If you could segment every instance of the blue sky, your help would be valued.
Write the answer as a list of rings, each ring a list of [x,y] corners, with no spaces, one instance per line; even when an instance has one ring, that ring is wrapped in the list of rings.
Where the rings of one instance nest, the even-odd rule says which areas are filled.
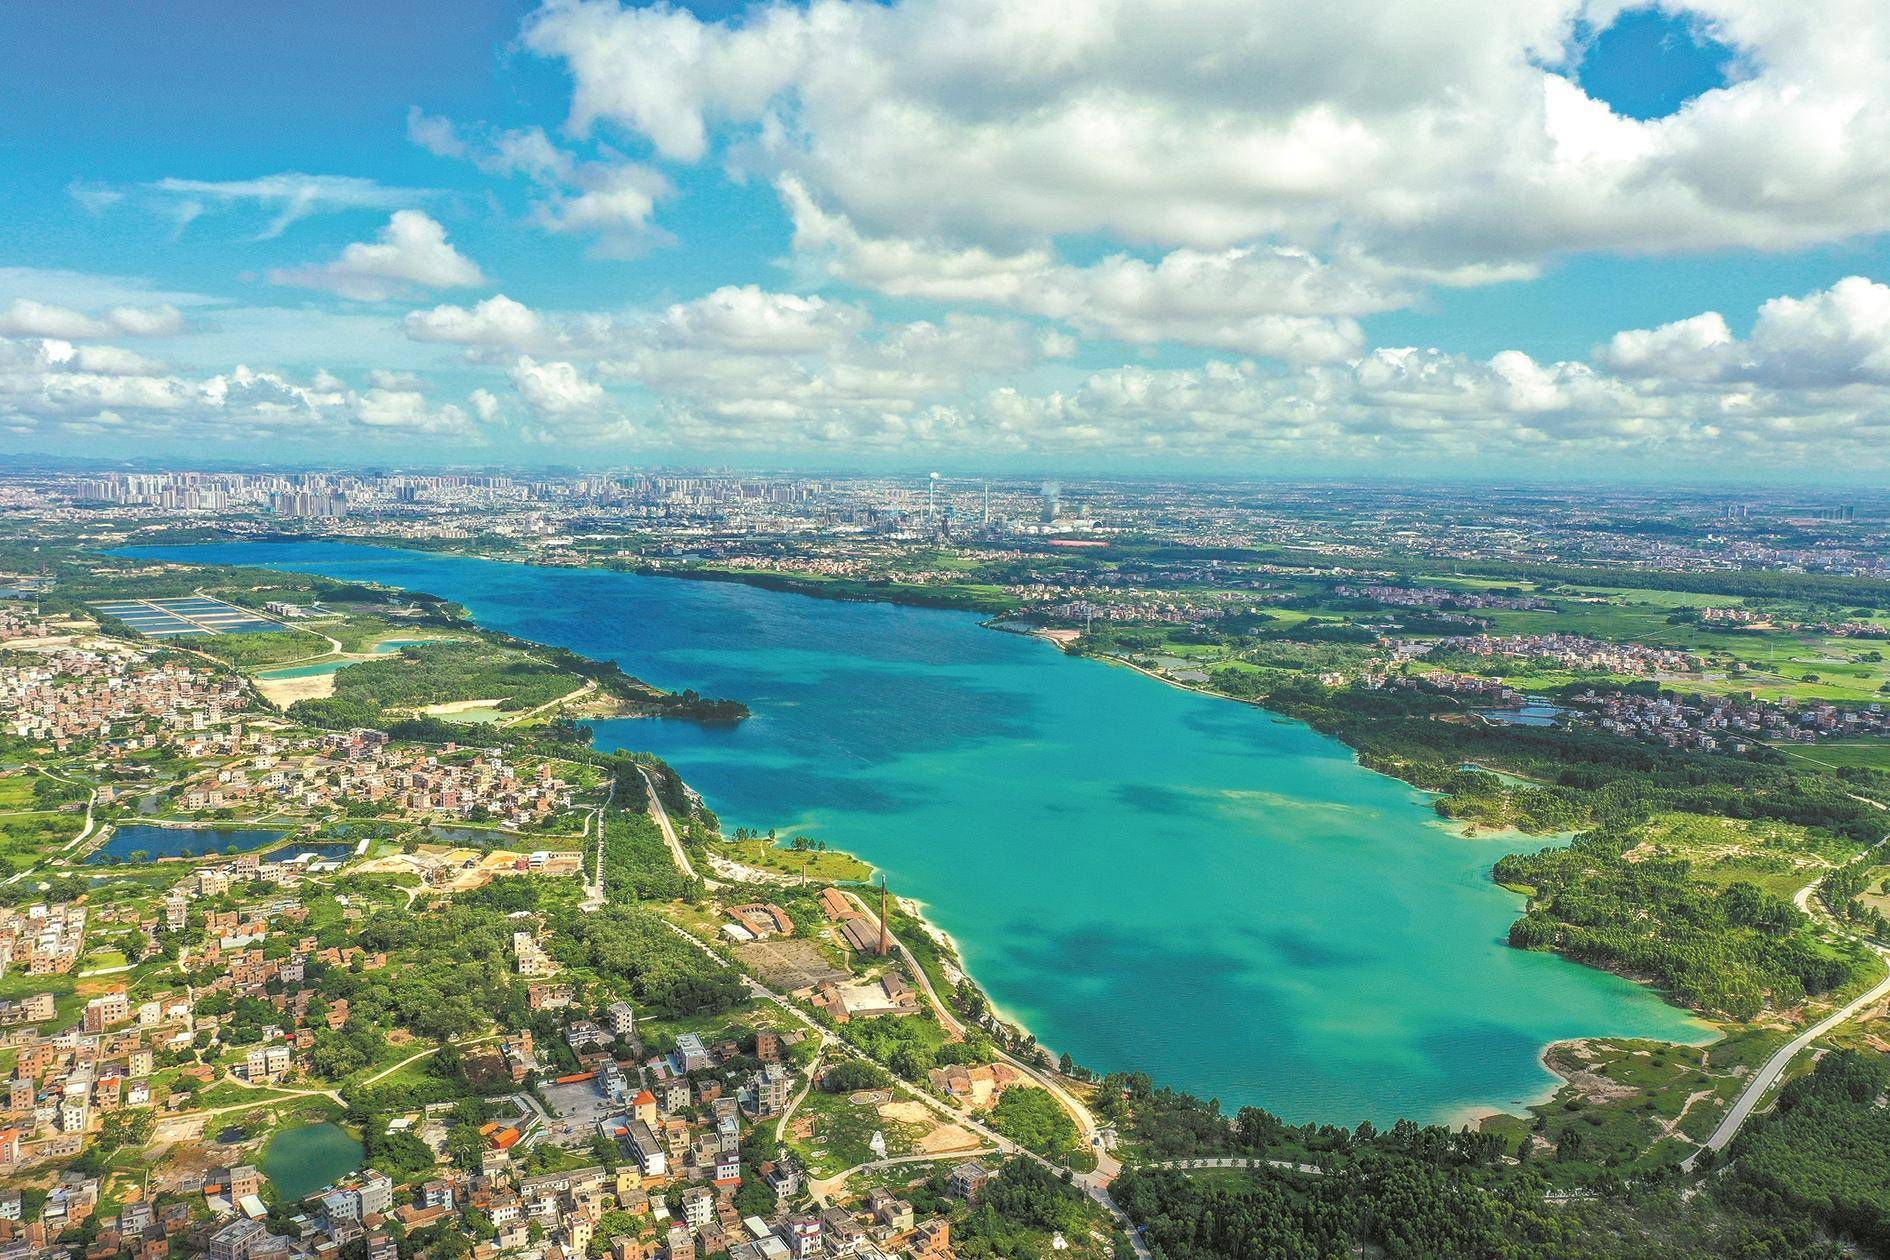
[[[988,0],[669,8],[596,1],[154,6],[26,0],[0,12],[0,450],[176,456],[263,439],[284,457],[618,464],[664,460],[877,467],[1450,470],[1643,473],[1679,462],[1731,476],[1826,475],[1834,448],[1878,459],[1890,388],[1889,197],[1879,176],[1890,128],[1883,15],[1778,14],[1756,0],[1644,7],[1560,0],[1342,6],[1309,20],[1299,5],[1209,0],[1179,34],[1155,0],[1072,0],[1020,10]]]

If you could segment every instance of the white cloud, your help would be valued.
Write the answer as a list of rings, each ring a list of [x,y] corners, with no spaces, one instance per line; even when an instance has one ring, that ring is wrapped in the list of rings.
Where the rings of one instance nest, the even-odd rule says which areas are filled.
[[[1741,54],[1741,74],[1667,117],[1641,121],[1616,115],[1565,77],[1579,17],[1606,22],[1620,6],[1577,0],[1461,0],[1449,8],[1342,1],[1312,10],[1294,0],[1086,0],[1021,6],[1006,0],[812,0],[807,5],[757,4],[723,21],[705,21],[678,7],[623,7],[614,0],[550,0],[525,24],[525,45],[566,65],[574,80],[570,125],[581,133],[607,124],[645,138],[666,161],[699,162],[723,142],[738,167],[794,180],[871,240],[940,243],[1009,258],[1080,233],[1156,250],[1218,251],[1267,244],[1372,260],[1394,274],[1458,283],[1518,274],[1566,251],[1672,252],[1731,247],[1784,249],[1890,229],[1890,10],[1868,0],[1785,6],[1765,0],[1694,0],[1678,6]]]
[[[466,287],[485,281],[478,267],[458,252],[447,240],[444,227],[424,213],[413,209],[395,212],[375,243],[357,242],[347,245],[335,261],[270,271],[274,283],[327,290],[356,300],[377,301],[418,289]]]
[[[594,233],[611,239],[619,248],[632,247],[644,238],[657,200],[671,191],[667,178],[651,168],[635,163],[585,163],[574,168],[569,175],[570,188],[555,192],[534,205],[533,220],[552,232]]]
[[[789,354],[829,350],[856,333],[870,321],[864,311],[817,297],[768,292],[755,285],[723,287],[697,300],[668,307],[656,324],[663,342],[678,345],[710,345],[723,350],[748,353]]]
[[[52,337],[82,339],[119,335],[138,336],[167,336],[177,334],[183,327],[182,316],[176,308],[167,304],[150,307],[115,306],[100,317],[89,316],[70,308],[26,298],[15,298],[0,310],[0,335]]]
[[[217,299],[203,293],[164,289],[145,278],[52,268],[0,267],[0,298],[22,297],[79,310],[94,310],[123,306],[162,310],[167,307],[186,309],[217,304]]]
[[[1890,384],[1890,286],[1852,275],[1826,290],[1797,299],[1780,296],[1761,306],[1751,337],[1752,354],[1764,380],[1791,385]]]
[[[1750,339],[1736,340],[1719,312],[1709,312],[1648,330],[1618,332],[1596,355],[1602,364],[1624,375],[1680,383],[1741,382],[1782,389],[1837,388],[1860,385],[1890,385],[1890,287],[1857,275],[1805,296],[1774,298],[1760,306]]]
[[[433,436],[446,435],[465,438],[473,433],[464,411],[450,404],[434,408],[418,390],[377,386],[350,396],[349,407],[352,419],[357,423],[372,429]]]
[[[324,372],[302,382],[280,372],[241,365],[207,375],[188,375],[120,347],[74,343],[56,338],[20,339],[0,337],[0,424],[13,429],[25,424],[41,434],[160,436],[170,440],[247,441],[262,433],[289,445],[331,442],[339,435],[352,434],[374,441],[399,441],[418,436],[452,436],[463,441],[482,441],[482,434],[458,406],[432,404],[408,373],[373,373],[367,389],[355,392]]]
[[[1628,330],[1617,333],[1596,355],[1603,364],[1624,375],[1634,377],[1665,377],[1683,380],[1715,380],[1732,364],[1735,349],[1733,336],[1723,317],[1718,312],[1708,312],[1649,330]]]
[[[673,192],[670,181],[653,167],[629,161],[606,149],[598,161],[582,161],[555,143],[537,126],[499,131],[479,126],[464,131],[450,119],[429,115],[415,107],[408,113],[408,138],[438,156],[468,161],[485,173],[505,177],[522,176],[536,186],[539,194],[531,204],[529,220],[549,232],[596,234],[608,254],[629,255],[664,238],[649,225],[657,201]]]
[[[602,387],[583,378],[572,363],[559,361],[541,363],[528,356],[520,356],[508,373],[521,398],[535,411],[555,416],[595,411],[604,401],[606,396]]]
[[[437,156],[456,158],[465,157],[469,148],[459,135],[455,124],[448,118],[427,114],[417,106],[412,106],[407,117],[407,130],[409,139]]]
[[[76,180],[67,186],[67,193],[92,215],[99,215],[122,202],[126,195],[120,190]]]
[[[0,334],[71,338],[104,336],[110,330],[104,323],[70,309],[41,303],[23,298],[14,300],[0,311]]]
[[[403,325],[408,337],[414,340],[493,348],[524,349],[539,345],[546,335],[543,320],[529,308],[502,293],[477,303],[470,309],[454,305],[439,305],[427,311],[409,312]]]
[[[821,211],[798,180],[783,180],[782,193],[795,224],[795,247],[827,275],[895,296],[996,305],[1066,322],[1085,334],[1139,344],[1174,342],[1302,362],[1332,361],[1355,356],[1363,347],[1363,334],[1352,315],[1398,308],[1410,299],[1407,291],[1381,283],[1365,265],[1337,266],[1296,248],[1248,246],[1212,251],[1177,248],[1153,262],[1122,252],[1083,267],[1062,263],[1042,248],[1002,256],[980,247],[903,239],[867,239],[843,216]]]
[[[215,181],[166,177],[144,187],[167,198],[182,226],[202,214],[207,203],[222,206],[252,204],[275,210],[275,217],[261,233],[261,239],[273,238],[295,222],[321,213],[366,209],[394,209],[416,205],[436,195],[434,190],[383,185],[373,180],[350,176],[318,175],[289,172],[245,180]]]

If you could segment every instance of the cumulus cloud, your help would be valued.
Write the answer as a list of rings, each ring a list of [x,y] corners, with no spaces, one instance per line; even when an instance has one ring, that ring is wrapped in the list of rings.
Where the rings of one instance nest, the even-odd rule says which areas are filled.
[[[1137,457],[1231,465],[1335,466],[1537,468],[1580,460],[1669,466],[1678,458],[1721,470],[1742,466],[1884,466],[1890,431],[1890,380],[1881,380],[1882,286],[1853,278],[1819,292],[1763,305],[1748,339],[1733,338],[1719,315],[1625,333],[1598,349],[1591,361],[1543,361],[1513,349],[1481,359],[1424,347],[1383,347],[1339,360],[1268,366],[1248,356],[1181,368],[1118,367],[1031,390],[1012,382],[1042,370],[1059,347],[1026,322],[967,315],[883,326],[842,303],[730,288],[653,313],[596,320],[566,344],[595,360],[596,375],[649,397],[667,440],[700,450],[798,446],[893,450],[931,446],[1021,454]],[[572,330],[586,321],[565,315],[559,325]]]
[[[356,242],[346,246],[339,257],[328,263],[272,270],[269,276],[274,283],[327,290],[356,300],[377,301],[416,290],[467,287],[484,282],[480,269],[448,243],[443,226],[420,210],[397,210],[374,243]]]
[[[1430,282],[1513,276],[1567,250],[1688,251],[1725,247],[1785,248],[1890,230],[1890,11],[1865,0],[1799,7],[1760,0],[1695,0],[1678,7],[1739,53],[1739,74],[1664,118],[1632,120],[1584,94],[1569,72],[1580,56],[1577,19],[1606,23],[1620,7],[1579,0],[1463,0],[1444,21],[1432,6],[1341,3],[1312,12],[1290,0],[1107,0],[1022,6],[1003,0],[813,0],[802,7],[762,2],[717,21],[669,5],[626,7],[613,0],[548,0],[524,27],[526,47],[565,64],[574,81],[569,127],[582,134],[608,125],[642,138],[667,162],[698,163],[721,147],[742,167],[791,178],[873,240],[942,241],[1007,257],[1080,233],[1166,250],[1219,251],[1264,243],[1361,258]]]
[[[216,441],[250,441],[260,432],[287,443],[319,442],[347,434],[371,440],[401,441],[416,436],[450,435],[462,441],[481,441],[483,434],[460,407],[429,402],[416,380],[403,373],[369,373],[368,388],[355,391],[325,372],[301,380],[279,371],[240,365],[208,374],[186,374],[123,347],[75,343],[57,338],[0,338],[0,426],[30,426],[35,432]]]
[[[432,436],[447,435],[463,438],[472,435],[472,429],[464,412],[450,404],[434,408],[422,393],[413,389],[376,386],[363,392],[351,394],[348,401],[351,418],[358,424],[374,429]]]
[[[1890,287],[1857,275],[1809,295],[1771,299],[1760,307],[1749,339],[1735,339],[1722,315],[1712,311],[1655,328],[1619,332],[1596,353],[1598,361],[1622,375],[1678,383],[1745,383],[1783,389],[1890,385]]]
[[[0,336],[0,428],[221,439],[256,430],[307,441],[342,433],[395,444],[441,435],[478,442],[489,430],[515,442],[637,446],[655,451],[954,451],[1243,467],[1520,468],[1687,465],[1721,472],[1890,468],[1890,286],[1855,276],[1820,290],[1772,300],[1749,312],[1709,313],[1612,336],[1585,359],[1545,360],[1513,349],[1480,358],[1417,345],[1265,357],[1241,345],[1193,366],[1072,367],[1073,340],[1035,318],[951,311],[929,319],[887,320],[862,303],[744,284],[645,309],[537,311],[506,296],[374,317],[375,336],[404,327],[412,358],[381,354],[375,371],[354,360],[343,375],[248,365],[178,368],[92,336],[46,336],[46,330],[109,332],[113,306],[3,309],[26,332]],[[1155,261],[1109,256],[1080,268],[1071,292],[1104,294],[1111,319],[1212,320],[1223,270],[1249,264],[1219,251],[1172,252]],[[433,344],[464,348],[451,402],[432,396]],[[206,346],[247,357],[253,348],[194,335],[176,340],[201,364]],[[1265,257],[1287,277],[1320,275],[1302,259]],[[1090,332],[1100,315],[1060,308],[1061,320]],[[1054,299],[1018,297],[1011,305],[1034,314]],[[216,321],[250,321],[261,314],[228,307]]]
[[[664,342],[686,345],[708,344],[724,350],[747,353],[790,354],[829,350],[858,332],[870,320],[862,310],[818,297],[768,292],[754,285],[724,287],[694,301],[669,306],[656,323]]]
[[[543,322],[530,308],[502,294],[498,294],[469,308],[443,304],[426,311],[409,312],[403,324],[407,336],[415,340],[489,348],[524,349],[539,345],[547,334]]]
[[[519,395],[529,407],[540,413],[557,416],[594,411],[605,401],[606,395],[602,387],[584,378],[572,363],[559,361],[539,362],[527,355],[519,357],[510,370],[509,376]]]
[[[826,275],[895,296],[995,305],[1062,321],[1087,334],[1138,344],[1174,342],[1302,362],[1339,360],[1357,355],[1365,339],[1353,315],[1398,308],[1410,299],[1405,289],[1379,281],[1365,265],[1337,266],[1302,250],[1273,246],[1245,246],[1212,251],[1179,248],[1151,261],[1123,252],[1081,267],[1059,262],[1047,248],[1000,255],[984,248],[902,238],[868,239],[844,216],[822,210],[798,180],[784,179],[781,190],[794,222],[796,249]]]

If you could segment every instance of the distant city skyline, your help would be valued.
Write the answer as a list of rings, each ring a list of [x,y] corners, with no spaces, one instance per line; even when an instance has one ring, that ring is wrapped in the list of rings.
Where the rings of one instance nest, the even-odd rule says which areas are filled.
[[[1238,475],[1845,484],[1882,476],[1890,453],[1890,12],[1862,2],[1807,7],[1715,0],[1652,7],[1607,0],[1483,0],[1323,9],[1257,1],[1040,3],[928,0],[623,5],[616,0],[435,0],[403,6],[202,4],[179,10],[25,0],[0,12],[0,451],[172,465],[590,468],[668,465],[965,475]]]

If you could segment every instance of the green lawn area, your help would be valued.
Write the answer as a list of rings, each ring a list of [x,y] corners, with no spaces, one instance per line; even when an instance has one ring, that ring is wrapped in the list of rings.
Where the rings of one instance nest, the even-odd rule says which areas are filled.
[[[1860,895],[1859,900],[1885,914],[1890,916],[1890,892],[1885,891],[1886,882],[1890,880],[1890,866],[1876,866],[1871,869],[1867,876],[1866,891]]]
[[[751,867],[797,877],[805,870],[810,880],[822,883],[864,882],[871,878],[873,867],[849,854],[833,850],[812,850],[798,851],[759,838],[723,843],[716,846],[718,852],[729,859]]]
[[[126,955],[118,949],[97,949],[87,953],[80,962],[79,969],[82,974],[106,969],[122,967],[127,963]]]
[[[1864,742],[1849,742],[1811,745],[1789,744],[1774,744],[1789,756],[1822,764],[1834,768],[1858,767],[1890,771],[1890,740],[1873,740]]]
[[[14,812],[32,809],[34,801],[34,776],[22,773],[0,776],[0,812]]]

